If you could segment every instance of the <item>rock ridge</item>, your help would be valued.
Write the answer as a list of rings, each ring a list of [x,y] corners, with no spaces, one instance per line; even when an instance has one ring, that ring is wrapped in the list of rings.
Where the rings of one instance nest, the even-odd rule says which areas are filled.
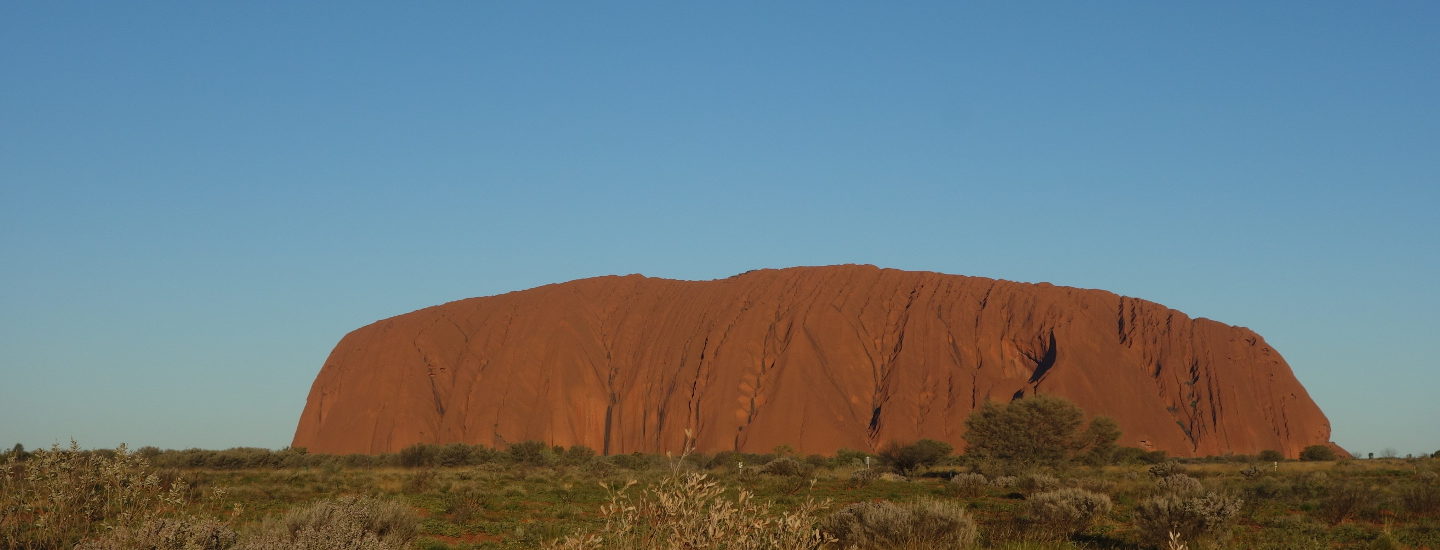
[[[1281,356],[1254,332],[1105,291],[853,265],[754,270],[723,279],[686,281],[630,275],[597,277],[433,306],[369,324],[346,335],[331,353],[312,386],[292,444],[320,453],[391,453],[411,444],[461,442],[500,446],[532,439],[555,445],[586,445],[605,454],[680,451],[688,429],[698,450],[766,452],[783,443],[803,453],[831,453],[840,448],[873,451],[888,442],[932,438],[963,446],[964,419],[986,400],[1005,401],[1034,393],[1058,394],[1093,414],[1114,417],[1125,432],[1120,444],[1165,450],[1178,456],[1254,453],[1271,448],[1295,457],[1307,445],[1329,443],[1330,425]]]

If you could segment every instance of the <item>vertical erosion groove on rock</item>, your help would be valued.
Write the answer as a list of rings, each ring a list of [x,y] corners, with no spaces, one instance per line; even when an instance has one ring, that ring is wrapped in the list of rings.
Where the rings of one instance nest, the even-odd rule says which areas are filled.
[[[350,333],[338,344],[314,381],[293,445],[330,453],[391,453],[411,444],[460,442],[500,445],[534,439],[556,445],[585,445],[608,454],[681,450],[689,430],[699,451],[739,450],[764,453],[783,443],[803,453],[831,453],[840,448],[874,450],[888,442],[933,438],[963,447],[964,419],[980,404],[1042,393],[1068,398],[1093,415],[1111,416],[1125,433],[1120,444],[1160,449],[1184,456],[1279,450],[1293,457],[1307,445],[1328,443],[1330,425],[1281,357],[1253,332],[1104,291],[849,265],[754,271],[715,281],[679,281],[631,275],[592,278],[436,306],[380,321]]]

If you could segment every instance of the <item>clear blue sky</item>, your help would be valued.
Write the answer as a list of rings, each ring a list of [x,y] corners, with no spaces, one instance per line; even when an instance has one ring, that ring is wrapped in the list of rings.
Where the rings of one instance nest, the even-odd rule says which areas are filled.
[[[607,273],[708,280],[762,267],[856,263],[1108,289],[1259,331],[1281,351],[1335,426],[1335,440],[1356,452],[1440,450],[1440,367],[1440,290],[1440,6],[1432,2],[1038,3],[661,2],[629,3],[458,2],[381,6],[355,2],[313,7],[272,4],[9,2],[0,7],[0,444],[33,447],[76,438],[85,446],[278,447],[288,444],[311,382],[333,344],[348,331],[378,319],[448,301]]]

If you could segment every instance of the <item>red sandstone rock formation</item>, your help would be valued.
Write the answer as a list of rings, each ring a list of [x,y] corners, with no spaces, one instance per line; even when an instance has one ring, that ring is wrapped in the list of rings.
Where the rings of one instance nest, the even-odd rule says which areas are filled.
[[[865,266],[832,266],[753,271],[718,281],[683,281],[630,276],[593,278],[435,306],[370,324],[347,335],[333,351],[313,385],[292,444],[318,453],[390,453],[412,444],[462,442],[499,446],[534,439],[557,445],[584,445],[608,454],[680,450],[688,428],[699,451],[739,450],[764,453],[784,443],[803,453],[831,453],[840,448],[874,450],[887,442],[934,438],[963,447],[964,419],[981,403],[1039,393],[1066,397],[1091,414],[1114,417],[1124,432],[1120,444],[1158,449],[1182,456],[1278,450],[1293,458],[1307,445],[1328,443],[1331,426],[1278,353],[1248,329],[1190,317],[1157,304],[1101,291]]]

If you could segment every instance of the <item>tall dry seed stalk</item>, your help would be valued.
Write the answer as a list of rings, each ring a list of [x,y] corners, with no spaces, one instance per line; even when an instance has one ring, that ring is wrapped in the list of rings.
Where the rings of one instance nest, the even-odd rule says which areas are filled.
[[[0,466],[0,547],[19,550],[69,548],[87,536],[116,528],[137,525],[178,509],[185,501],[186,485],[178,481],[165,483],[152,470],[145,458],[129,453],[124,444],[111,451],[84,452],[73,439],[67,449],[54,444],[50,450],[36,450],[23,462],[13,455]]]
[[[605,486],[610,492],[610,502],[600,508],[605,524],[596,531],[564,538],[546,547],[555,550],[604,549],[648,550],[699,549],[758,550],[797,550],[822,548],[828,539],[815,528],[819,512],[828,502],[820,503],[808,498],[791,511],[774,512],[756,500],[748,490],[739,489],[733,498],[725,495],[725,488],[702,472],[670,476],[634,495],[630,490],[638,483],[633,480],[619,487]]]

